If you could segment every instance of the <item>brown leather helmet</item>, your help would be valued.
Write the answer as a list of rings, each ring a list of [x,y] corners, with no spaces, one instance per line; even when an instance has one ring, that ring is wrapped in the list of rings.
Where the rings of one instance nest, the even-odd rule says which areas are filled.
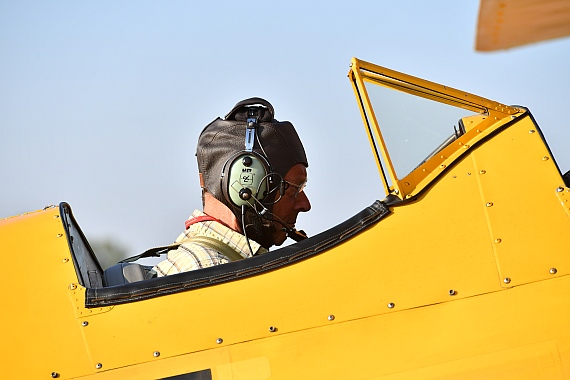
[[[257,118],[256,137],[252,151],[266,159],[269,164],[269,173],[277,173],[282,179],[295,164],[302,164],[308,168],[308,163],[302,143],[293,125],[287,121],[277,121],[274,117],[274,109],[268,101],[260,98],[250,98],[237,103],[235,107],[226,115],[224,119],[218,118],[204,128],[199,137],[196,154],[202,187],[227,206],[237,215],[242,211],[224,194],[223,185],[223,176],[229,161],[238,154],[245,151],[246,132],[248,115],[255,114]]]

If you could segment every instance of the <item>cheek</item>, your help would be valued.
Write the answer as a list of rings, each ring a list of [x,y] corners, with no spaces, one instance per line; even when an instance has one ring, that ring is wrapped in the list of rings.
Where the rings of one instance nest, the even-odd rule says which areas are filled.
[[[294,207],[294,202],[291,202],[290,197],[283,197],[280,201],[275,204],[273,208],[273,213],[280,217],[282,217],[288,214],[289,213],[291,213]]]

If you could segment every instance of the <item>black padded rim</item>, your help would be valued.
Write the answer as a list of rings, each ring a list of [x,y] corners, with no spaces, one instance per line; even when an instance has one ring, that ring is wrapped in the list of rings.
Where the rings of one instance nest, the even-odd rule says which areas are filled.
[[[204,287],[257,275],[283,267],[292,265],[302,260],[308,259],[324,252],[368,228],[388,215],[390,211],[383,202],[377,201],[348,220],[324,232],[295,244],[249,259],[189,272],[122,285],[100,288],[87,288],[86,293],[86,307],[98,307],[116,305]]]

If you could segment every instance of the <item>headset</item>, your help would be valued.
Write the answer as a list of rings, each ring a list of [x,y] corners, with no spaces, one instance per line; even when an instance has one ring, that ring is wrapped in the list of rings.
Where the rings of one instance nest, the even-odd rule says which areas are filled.
[[[222,192],[225,198],[234,205],[242,209],[242,226],[245,234],[245,213],[247,208],[252,208],[259,217],[265,218],[266,213],[270,214],[273,221],[282,225],[288,236],[297,242],[308,237],[303,231],[298,231],[276,215],[269,211],[263,201],[270,193],[278,190],[278,195],[270,204],[278,202],[285,193],[285,182],[281,175],[273,172],[269,161],[265,155],[253,151],[256,139],[262,152],[263,148],[256,135],[256,129],[258,125],[259,107],[248,107],[247,112],[245,142],[245,149],[234,154],[224,163],[220,177]]]
[[[221,183],[222,192],[225,198],[234,205],[238,207],[244,206],[249,207],[253,207],[264,198],[269,192],[269,188],[273,183],[273,177],[276,173],[272,173],[271,166],[268,159],[263,155],[253,151],[256,138],[256,130],[258,123],[257,113],[258,109],[253,107],[247,110],[248,116],[246,123],[245,149],[236,153],[232,156],[224,163],[220,179]]]

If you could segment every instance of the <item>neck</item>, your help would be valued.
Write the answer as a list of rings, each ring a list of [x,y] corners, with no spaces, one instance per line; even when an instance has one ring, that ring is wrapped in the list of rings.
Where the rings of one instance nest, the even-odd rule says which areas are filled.
[[[204,197],[204,213],[218,219],[232,229],[238,232],[242,233],[241,225],[235,216],[229,208],[215,198],[211,193],[205,192]]]

